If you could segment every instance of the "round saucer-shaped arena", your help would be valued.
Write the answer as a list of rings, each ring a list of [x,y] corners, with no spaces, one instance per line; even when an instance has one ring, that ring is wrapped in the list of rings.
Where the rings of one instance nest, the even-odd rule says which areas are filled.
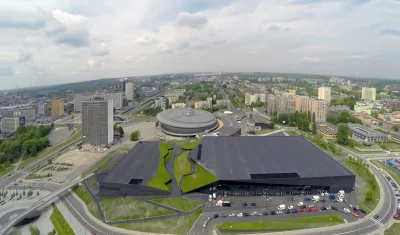
[[[158,114],[157,117],[162,131],[167,134],[177,136],[194,136],[200,134],[211,132],[217,128],[219,124],[215,116],[211,113],[199,109],[183,108],[181,109],[168,109]]]

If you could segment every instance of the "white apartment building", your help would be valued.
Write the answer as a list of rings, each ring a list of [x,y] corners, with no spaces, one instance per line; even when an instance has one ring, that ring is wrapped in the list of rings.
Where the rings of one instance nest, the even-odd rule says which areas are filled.
[[[127,100],[129,101],[133,101],[134,99],[134,90],[135,88],[133,83],[132,82],[128,82],[127,84],[126,82],[125,89],[125,95]]]
[[[186,108],[186,104],[184,103],[174,103],[176,104],[172,104],[172,109],[182,108]]]
[[[330,103],[331,99],[331,88],[329,87],[321,87],[319,88],[318,89],[318,99],[320,100],[324,100]]]
[[[1,119],[1,132],[8,133],[13,133],[17,130],[20,125],[20,119],[19,117],[9,118],[5,117]]]
[[[376,88],[374,88],[362,87],[362,99],[365,100],[375,101],[376,99]]]
[[[230,104],[230,100],[217,100],[216,103],[217,106],[228,106]]]
[[[206,108],[210,108],[211,106],[209,101],[197,101],[199,102],[195,102],[195,108],[198,109]]]
[[[106,100],[111,99],[113,100],[113,106],[117,109],[121,109],[123,106],[123,93],[108,93],[106,94],[101,94],[81,95],[75,95],[74,100],[74,111],[77,112],[82,112],[82,103],[86,100],[88,100],[96,98],[102,98]]]

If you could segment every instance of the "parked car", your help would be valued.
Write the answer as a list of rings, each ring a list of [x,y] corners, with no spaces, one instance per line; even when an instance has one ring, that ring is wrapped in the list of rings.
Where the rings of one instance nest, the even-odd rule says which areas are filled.
[[[274,211],[270,211],[269,214],[271,215],[275,215],[277,213]]]
[[[301,208],[297,210],[299,211],[297,212],[304,212],[305,210]]]
[[[312,208],[308,208],[307,207],[306,212],[312,212]]]
[[[366,214],[366,211],[365,210],[360,208],[359,211],[364,214]]]
[[[291,209],[290,211],[289,209],[285,211],[285,214],[290,214],[291,213]]]
[[[393,216],[393,219],[398,220],[400,220],[400,214],[397,214]]]
[[[300,206],[301,209],[306,209],[308,207],[305,205]]]
[[[214,214],[213,217],[214,218],[218,218],[220,216],[218,214]]]
[[[221,217],[227,217],[227,214],[222,214]]]
[[[277,211],[276,214],[282,214],[284,212],[280,211]]]
[[[331,209],[334,210],[338,210],[335,206],[331,206]]]
[[[350,210],[348,208],[344,208],[343,211],[346,213],[350,213]]]
[[[311,208],[312,210],[312,211],[316,212],[314,211],[318,211],[318,208],[316,207]]]
[[[250,214],[248,213],[243,213],[243,216],[250,216]]]
[[[238,213],[237,215],[238,217],[242,217],[243,215],[243,213]]]
[[[266,210],[266,212],[261,213],[265,216],[267,216],[269,214]]]
[[[290,206],[289,204],[288,209],[293,209],[294,208],[291,204]]]
[[[231,213],[230,215],[229,213],[229,217],[233,217],[237,215],[235,213]]]
[[[245,207],[248,205],[245,201],[243,204],[242,202],[242,206]]]
[[[293,213],[297,213],[298,211],[298,209],[292,209],[291,213],[292,212]]]
[[[311,201],[311,198],[309,197],[307,197],[303,200],[306,201]]]
[[[321,207],[321,210],[326,210],[328,208],[324,207]]]
[[[251,206],[256,206],[256,203],[252,202],[254,203],[251,203]]]

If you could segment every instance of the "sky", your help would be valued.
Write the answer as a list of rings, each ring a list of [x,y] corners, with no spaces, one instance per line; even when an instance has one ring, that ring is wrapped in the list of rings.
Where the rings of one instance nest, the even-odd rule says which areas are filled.
[[[255,72],[281,72],[395,78],[400,79],[400,0],[167,0],[65,0],[61,1],[47,0],[0,0],[0,82],[2,89],[34,86],[56,84],[112,77],[138,76],[168,73],[193,72]]]

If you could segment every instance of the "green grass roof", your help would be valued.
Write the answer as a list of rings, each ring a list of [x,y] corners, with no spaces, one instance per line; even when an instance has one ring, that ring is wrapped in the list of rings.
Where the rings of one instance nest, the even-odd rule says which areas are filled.
[[[177,157],[176,158],[174,162],[174,176],[178,186],[183,176],[191,174],[191,167],[190,163],[187,159],[189,152],[190,151],[186,151],[182,153]]]
[[[181,186],[181,191],[184,193],[192,191],[196,189],[207,185],[217,181],[217,177],[212,174],[200,165],[196,163],[195,167],[195,171],[193,175],[186,176],[183,178],[183,182]]]
[[[194,148],[201,142],[202,138],[199,139],[183,145],[180,147],[185,150],[190,150]]]
[[[171,158],[172,154],[172,147],[167,144],[160,142],[160,159],[158,167],[157,174],[150,180],[146,183],[146,187],[147,186],[159,189],[165,191],[169,192],[170,190],[170,186],[169,188],[168,184],[171,180],[170,176],[166,168],[165,167],[165,163]]]

